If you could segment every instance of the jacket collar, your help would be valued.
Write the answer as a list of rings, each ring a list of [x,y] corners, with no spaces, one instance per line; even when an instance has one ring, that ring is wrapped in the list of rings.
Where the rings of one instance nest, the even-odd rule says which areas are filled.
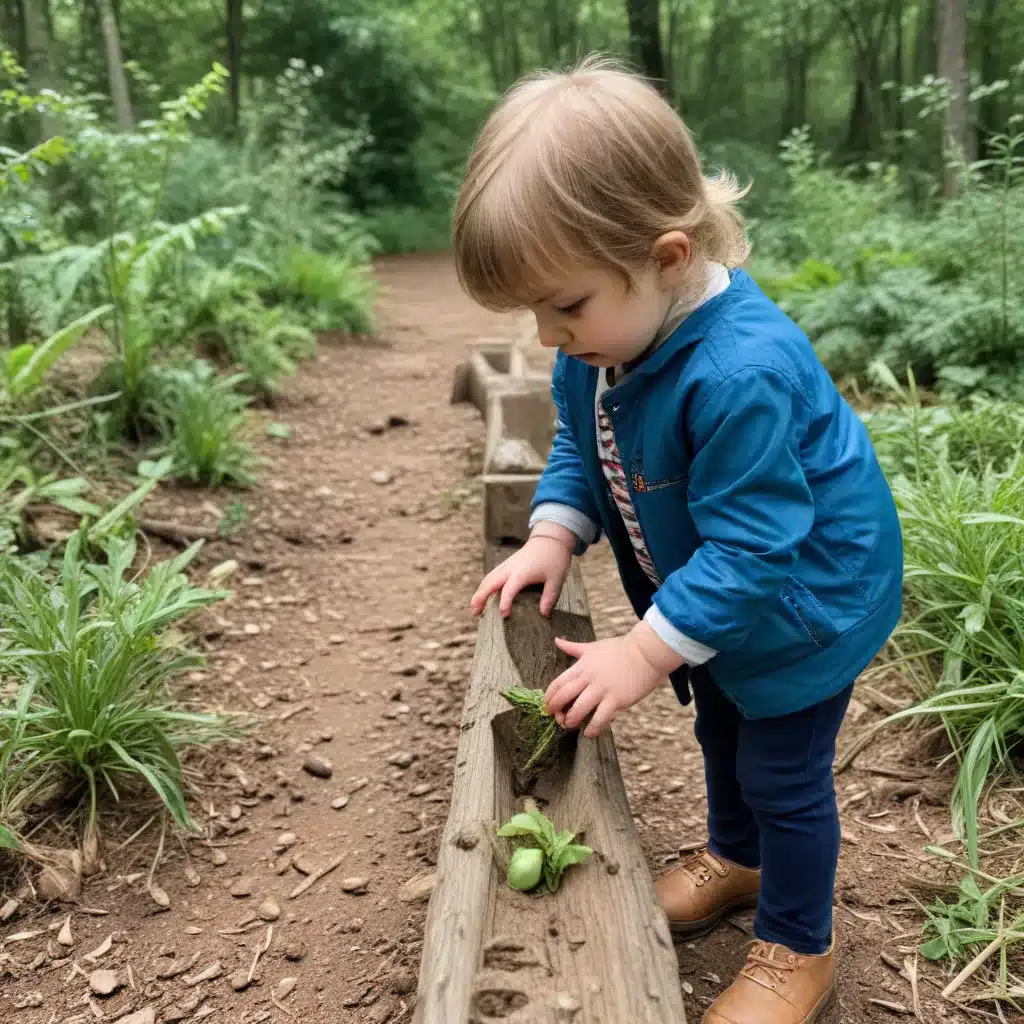
[[[619,396],[625,396],[632,386],[638,386],[638,382],[658,373],[681,352],[695,345],[703,338],[708,326],[734,298],[741,291],[746,291],[754,282],[744,270],[737,268],[730,270],[730,286],[700,306],[683,320],[665,341],[633,368],[625,378],[609,390]]]

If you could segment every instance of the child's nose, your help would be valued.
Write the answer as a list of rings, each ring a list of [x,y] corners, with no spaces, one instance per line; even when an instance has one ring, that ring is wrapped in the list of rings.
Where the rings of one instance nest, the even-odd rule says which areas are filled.
[[[549,348],[558,347],[565,344],[568,340],[568,332],[561,328],[555,325],[544,325],[538,324],[538,337],[542,346]]]

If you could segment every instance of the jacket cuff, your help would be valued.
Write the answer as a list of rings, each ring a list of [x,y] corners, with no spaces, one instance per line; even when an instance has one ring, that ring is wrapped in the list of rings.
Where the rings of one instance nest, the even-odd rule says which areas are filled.
[[[685,663],[692,666],[702,665],[715,656],[718,651],[686,635],[673,626],[656,605],[652,604],[646,612],[644,619],[662,641],[683,658]]]
[[[578,537],[584,548],[595,542],[599,534],[599,527],[587,516],[572,506],[555,502],[541,502],[532,511],[528,525],[531,531],[538,522],[549,521],[567,528]],[[577,550],[577,555],[582,552]]]

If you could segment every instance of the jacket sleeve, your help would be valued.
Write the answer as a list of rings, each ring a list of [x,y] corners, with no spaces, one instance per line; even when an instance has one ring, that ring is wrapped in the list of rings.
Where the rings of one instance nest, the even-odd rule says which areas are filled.
[[[697,415],[693,427],[694,449],[688,486],[688,508],[702,542],[688,562],[667,577],[654,596],[651,616],[687,637],[717,651],[733,651],[743,643],[755,623],[776,600],[796,560],[799,546],[810,532],[814,517],[813,499],[802,468],[800,445],[810,413],[802,394],[785,375],[769,368],[745,368],[719,384]]]
[[[557,522],[568,528],[580,538],[576,553],[581,555],[588,545],[594,543],[600,535],[599,514],[577,445],[569,425],[564,390],[565,357],[560,353],[553,372],[552,383],[552,394],[557,414],[556,433],[546,466],[534,495],[531,508],[530,529],[538,522],[545,520]]]

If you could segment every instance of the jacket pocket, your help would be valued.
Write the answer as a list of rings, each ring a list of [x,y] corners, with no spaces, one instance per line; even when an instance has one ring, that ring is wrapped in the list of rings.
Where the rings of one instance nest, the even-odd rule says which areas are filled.
[[[839,631],[829,614],[809,589],[797,580],[791,577],[781,591],[781,599],[787,612],[796,618],[813,644],[820,649],[828,647],[839,635]]]

